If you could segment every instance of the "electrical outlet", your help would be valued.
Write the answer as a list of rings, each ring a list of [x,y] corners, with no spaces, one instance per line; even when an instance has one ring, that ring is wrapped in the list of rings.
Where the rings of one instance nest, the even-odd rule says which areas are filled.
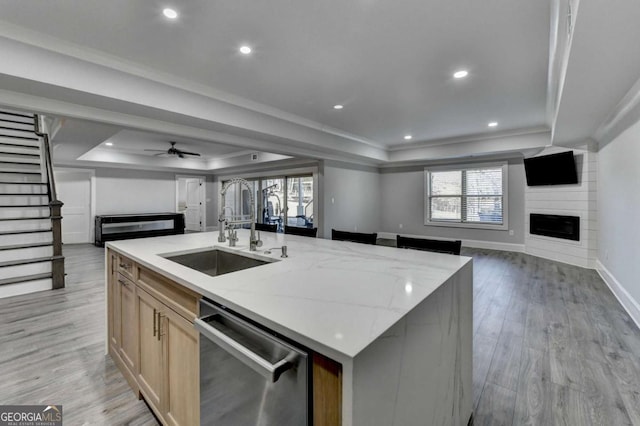
[[[402,229],[403,228],[403,224],[399,224],[399,229]]]
[[[509,234],[510,236],[514,236],[514,230],[509,230]]]
[[[331,204],[334,204],[335,202],[335,200],[333,196],[331,199]]]
[[[357,232],[358,230],[357,224],[355,227],[354,225],[354,231]]]

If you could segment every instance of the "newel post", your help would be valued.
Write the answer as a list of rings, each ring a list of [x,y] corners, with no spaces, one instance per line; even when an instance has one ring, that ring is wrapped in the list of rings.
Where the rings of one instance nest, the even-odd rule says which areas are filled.
[[[61,225],[62,219],[61,210],[63,203],[58,200],[53,200],[49,203],[51,210],[52,231],[53,239],[52,277],[52,289],[65,288],[65,277],[64,258],[62,254],[62,234]]]

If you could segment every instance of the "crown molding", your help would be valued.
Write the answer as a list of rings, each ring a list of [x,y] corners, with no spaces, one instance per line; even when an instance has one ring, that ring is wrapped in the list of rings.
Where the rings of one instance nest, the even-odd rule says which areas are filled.
[[[626,129],[640,120],[640,80],[639,78],[601,124],[594,133],[593,138],[598,143],[599,147],[603,147],[617,137]]]
[[[389,152],[403,151],[424,148],[453,144],[498,139],[516,136],[529,135],[543,133],[547,133],[551,130],[546,126],[536,126],[534,127],[517,129],[513,129],[486,133],[467,135],[455,137],[416,142],[412,143],[393,146],[388,148]]]

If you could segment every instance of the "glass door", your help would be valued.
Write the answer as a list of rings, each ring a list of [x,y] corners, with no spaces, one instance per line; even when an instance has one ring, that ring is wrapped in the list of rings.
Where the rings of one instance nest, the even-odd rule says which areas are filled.
[[[285,178],[269,178],[261,180],[261,214],[258,221],[265,224],[274,224],[278,226],[278,231],[282,232],[283,230],[284,219],[286,210],[285,185]]]
[[[286,204],[286,226],[295,227],[299,227],[314,228],[314,220],[313,213],[314,209],[313,190],[313,176],[298,176],[296,177],[287,177],[286,184],[287,193]]]

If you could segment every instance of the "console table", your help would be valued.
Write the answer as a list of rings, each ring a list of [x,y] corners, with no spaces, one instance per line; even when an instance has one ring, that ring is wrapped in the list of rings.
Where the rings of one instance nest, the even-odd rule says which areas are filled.
[[[180,234],[184,234],[185,226],[185,221],[183,213],[148,213],[144,214],[135,214],[101,215],[95,217],[95,245],[103,247],[105,242],[109,241],[159,236]]]

